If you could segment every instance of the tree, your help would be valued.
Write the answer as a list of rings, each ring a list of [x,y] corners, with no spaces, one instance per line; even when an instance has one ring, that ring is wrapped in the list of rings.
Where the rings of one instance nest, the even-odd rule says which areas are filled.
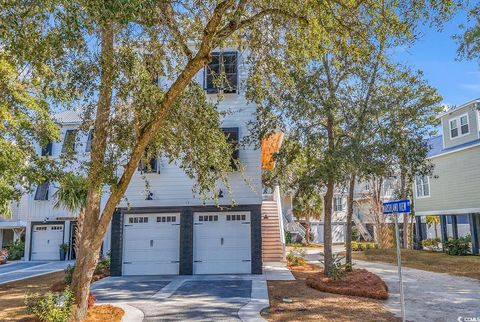
[[[473,23],[470,25],[462,25],[460,26],[463,31],[463,35],[457,35],[456,38],[459,44],[457,52],[460,59],[464,59],[473,60],[478,59],[480,64],[480,5],[478,4],[470,9],[468,15],[469,20]]]
[[[427,215],[426,218],[426,223],[429,228],[433,225],[434,227],[435,232],[435,236],[436,240],[438,238],[437,225],[440,224],[440,217],[438,216],[431,215]]]
[[[79,250],[79,246],[82,234],[83,225],[85,210],[87,199],[87,194],[88,188],[86,179],[79,175],[75,175],[72,173],[65,173],[60,179],[60,186],[53,196],[55,201],[54,206],[56,208],[63,208],[73,213],[78,211],[78,214],[76,228],[74,233],[75,243],[75,253],[78,254]]]
[[[293,212],[295,216],[299,219],[304,218],[306,226],[306,237],[305,237],[307,246],[310,243],[311,225],[310,223],[312,219],[320,219],[322,214],[322,207],[323,203],[320,191],[310,189],[308,186],[307,189],[303,189],[301,186],[296,192],[294,197],[293,204]]]
[[[39,142],[43,147],[50,141],[58,138],[59,131],[49,114],[49,109],[45,100],[32,94],[37,88],[35,80],[25,76],[22,69],[15,65],[15,61],[4,52],[0,46],[0,175],[0,216],[10,217],[11,213],[10,203],[19,199],[23,193],[31,191],[33,185],[40,184],[54,176],[54,163],[47,157],[39,156],[35,148],[34,142]]]

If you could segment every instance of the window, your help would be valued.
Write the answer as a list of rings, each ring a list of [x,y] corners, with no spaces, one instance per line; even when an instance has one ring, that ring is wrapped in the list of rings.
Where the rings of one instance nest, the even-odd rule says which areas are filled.
[[[450,131],[450,136],[452,139],[455,138],[469,134],[469,123],[468,114],[465,114],[458,117],[454,118],[449,121]],[[460,125],[460,129],[458,128]]]
[[[130,224],[135,223],[148,223],[148,217],[144,217],[140,216],[141,217],[131,217],[129,218],[129,222]]]
[[[242,215],[239,214],[235,215],[227,215],[226,218],[227,221],[245,221],[246,219],[246,215]]]
[[[90,152],[91,150],[91,146],[93,138],[93,130],[90,130],[88,134],[87,142],[86,144],[86,148],[85,152]]]
[[[200,215],[199,217],[199,221],[218,221],[218,215]]]
[[[429,177],[427,176],[416,176],[415,183],[416,190],[416,194],[417,198],[428,197],[430,196],[429,187]]]
[[[468,116],[466,115],[464,115],[460,117],[461,134],[464,135],[468,134],[469,132]]]
[[[458,130],[457,121],[458,120],[454,119],[450,121],[450,130],[451,138],[454,138],[458,136]]]
[[[222,128],[222,132],[223,131],[227,141],[231,146],[233,150],[232,152],[231,159],[231,167],[235,170],[237,170],[237,166],[236,162],[239,158],[239,150],[238,146],[239,134],[239,129],[237,128]]]
[[[62,153],[70,152],[74,152],[75,148],[75,143],[77,134],[77,130],[67,130],[65,134],[64,142],[62,148]]]
[[[205,73],[204,86],[208,93],[215,93],[220,90],[226,93],[237,93],[237,73],[237,52],[223,52],[221,53],[215,52],[210,55],[212,55],[212,60],[205,68]]]
[[[153,157],[148,161],[150,162],[146,162],[143,160],[141,160],[137,169],[143,173],[154,173],[158,172],[158,166],[157,157]]]
[[[38,185],[36,191],[35,195],[34,200],[48,200],[49,190],[49,182],[47,181],[42,184]]]
[[[42,147],[41,154],[41,156],[52,156],[52,142],[48,142],[46,146]]]
[[[157,222],[163,222],[161,223],[168,222],[176,222],[176,216],[158,216],[157,218]]]
[[[334,211],[342,211],[343,209],[343,202],[342,197],[334,197]]]

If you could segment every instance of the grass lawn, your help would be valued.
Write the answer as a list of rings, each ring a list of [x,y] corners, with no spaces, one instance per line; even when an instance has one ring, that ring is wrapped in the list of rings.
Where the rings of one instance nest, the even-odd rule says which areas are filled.
[[[318,291],[306,285],[305,279],[315,273],[320,273],[320,269],[314,266],[310,266],[314,269],[309,271],[292,268],[292,272],[297,279],[294,281],[268,281],[268,288],[270,300],[270,308],[262,313],[262,317],[269,321],[401,321],[382,306],[382,301],[357,297],[332,294]],[[286,297],[293,300],[293,303],[284,303],[282,299]]]
[[[480,256],[454,256],[443,253],[417,250],[402,250],[402,266],[414,268],[429,271],[449,274],[473,278],[480,280]],[[359,260],[383,262],[394,264],[396,264],[396,253],[394,249],[371,249],[359,252],[353,252],[353,258]]]
[[[0,285],[0,321],[20,321],[24,322],[37,320],[34,316],[29,315],[24,304],[25,294],[34,292],[44,293],[50,290],[51,286],[64,280],[64,272],[57,272],[5,284]],[[89,310],[89,316],[84,322],[103,321],[120,321],[124,313],[122,309],[111,307],[109,308],[102,305]]]

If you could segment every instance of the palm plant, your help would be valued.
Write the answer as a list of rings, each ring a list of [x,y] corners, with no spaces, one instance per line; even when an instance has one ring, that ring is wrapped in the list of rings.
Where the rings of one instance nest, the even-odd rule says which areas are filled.
[[[306,232],[305,240],[307,245],[310,243],[310,223],[311,219],[320,219],[322,214],[322,206],[323,208],[322,196],[318,192],[311,188],[305,189],[301,186],[297,191],[294,198],[293,213],[297,219],[305,218]]]
[[[438,238],[437,227],[438,224],[440,224],[440,218],[439,216],[427,215],[426,218],[426,223],[429,228],[433,225],[434,225],[435,234],[435,238]]]
[[[54,208],[62,208],[71,212],[79,212],[76,229],[74,234],[75,246],[75,251],[78,255],[78,250],[83,224],[83,220],[87,197],[87,181],[84,177],[70,173],[66,173],[60,180],[60,185],[57,191],[53,194],[54,204]]]
[[[11,219],[13,214],[12,213],[11,204],[9,200],[4,200],[6,201],[0,201],[0,217],[2,217],[6,219]]]

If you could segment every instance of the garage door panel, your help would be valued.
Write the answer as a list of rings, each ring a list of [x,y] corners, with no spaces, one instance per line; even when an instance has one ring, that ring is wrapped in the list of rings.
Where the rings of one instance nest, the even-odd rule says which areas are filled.
[[[194,218],[194,274],[228,274],[251,273],[251,265],[250,214],[247,212],[230,212],[226,213],[195,213]]]
[[[52,224],[50,225],[34,225],[32,228],[32,243],[31,260],[60,260],[59,247],[63,242],[64,232],[64,228],[63,224]]]
[[[170,275],[179,273],[179,241],[180,237],[179,220],[179,214],[130,214],[125,217],[123,270],[123,275]]]

